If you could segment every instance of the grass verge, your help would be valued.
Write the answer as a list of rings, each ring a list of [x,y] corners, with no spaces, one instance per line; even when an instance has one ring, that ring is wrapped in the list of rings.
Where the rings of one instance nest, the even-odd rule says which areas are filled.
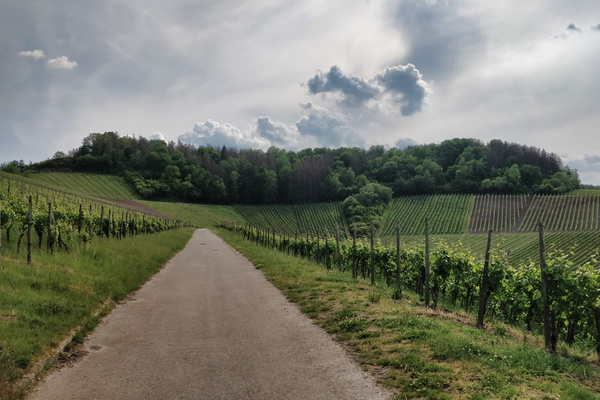
[[[600,397],[600,366],[581,357],[547,354],[541,347],[542,341],[505,325],[489,323],[486,330],[475,329],[473,320],[467,315],[424,308],[416,296],[407,293],[401,301],[393,301],[391,297],[393,290],[382,285],[374,286],[363,280],[356,280],[348,273],[342,273],[275,251],[256,246],[234,233],[220,230],[216,232],[255,264],[268,279],[317,324],[346,346],[365,369],[371,372],[379,382],[395,391],[397,399],[413,398],[426,399],[596,399]]]
[[[116,303],[138,288],[163,266],[176,252],[182,249],[192,233],[194,229],[179,229],[151,235],[128,237],[121,240],[109,240],[97,238],[86,245],[80,243],[71,247],[70,253],[56,252],[52,255],[42,249],[33,252],[34,265],[27,265],[22,255],[17,256],[11,246],[4,243],[0,253],[0,399],[20,398],[22,392],[16,383],[54,349],[78,327],[72,340],[80,343],[85,336]]]

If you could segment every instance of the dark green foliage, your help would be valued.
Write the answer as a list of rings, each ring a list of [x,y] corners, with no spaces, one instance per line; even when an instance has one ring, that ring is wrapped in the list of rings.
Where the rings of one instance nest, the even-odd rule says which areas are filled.
[[[387,150],[382,146],[374,146],[367,150],[358,148],[324,148],[306,149],[296,152],[271,147],[266,152],[262,150],[203,147],[197,148],[188,144],[150,140],[140,137],[121,137],[116,132],[92,133],[84,139],[80,147],[66,154],[58,152],[53,158],[28,167],[18,161],[2,164],[1,169],[15,173],[31,170],[76,171],[122,175],[139,196],[148,199],[175,199],[188,202],[220,204],[259,204],[340,201],[359,194],[360,190],[370,183],[377,183],[389,189],[395,196],[462,193],[499,193],[503,194],[534,193],[562,194],[578,188],[580,184],[576,171],[564,167],[557,155],[535,148],[493,140],[487,145],[475,139],[451,139],[438,144],[413,146],[402,150],[394,148]],[[368,205],[366,209],[356,209],[352,215],[381,214]]]

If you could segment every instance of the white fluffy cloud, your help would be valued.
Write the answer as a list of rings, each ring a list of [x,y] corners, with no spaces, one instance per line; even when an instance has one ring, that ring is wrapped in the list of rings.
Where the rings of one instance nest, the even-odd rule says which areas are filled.
[[[77,68],[78,63],[74,61],[69,60],[66,56],[61,56],[56,58],[48,60],[47,63],[48,67],[55,69],[73,70],[76,66]]]
[[[36,59],[44,58],[45,56],[44,51],[35,49],[37,50],[27,51],[22,51],[18,54],[24,57],[30,57]]]
[[[269,142],[257,135],[253,135],[249,132],[242,132],[236,127],[228,123],[220,123],[210,119],[203,122],[195,124],[192,130],[179,135],[178,140],[198,146],[223,146],[237,148],[265,148],[269,146]]]
[[[162,132],[156,131],[158,132],[155,132],[149,136],[148,137],[149,140],[159,140],[167,142]]]

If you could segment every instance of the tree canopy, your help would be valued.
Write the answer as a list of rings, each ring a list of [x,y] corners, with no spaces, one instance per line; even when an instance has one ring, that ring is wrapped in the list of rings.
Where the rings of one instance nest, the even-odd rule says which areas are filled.
[[[311,148],[298,151],[288,151],[272,147],[266,151],[262,150],[204,146],[196,147],[189,144],[151,140],[141,137],[119,136],[116,132],[91,133],[83,140],[81,146],[67,153],[57,152],[53,158],[30,166],[34,170],[82,171],[122,175],[142,197],[150,199],[174,199],[193,202],[230,204],[243,203],[254,204],[341,201],[353,196],[354,200],[365,198],[374,191],[386,198],[388,192],[394,196],[448,193],[565,193],[581,186],[577,172],[565,167],[557,155],[537,148],[496,140],[485,143],[475,139],[456,138],[436,144],[418,145],[402,149],[373,146],[368,149],[356,148]],[[7,167],[14,169],[15,165],[8,163]]]

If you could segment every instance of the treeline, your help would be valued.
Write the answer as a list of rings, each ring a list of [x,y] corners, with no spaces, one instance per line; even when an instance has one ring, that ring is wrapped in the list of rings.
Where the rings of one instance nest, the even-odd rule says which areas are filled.
[[[560,194],[579,188],[580,183],[577,172],[564,167],[558,155],[536,148],[497,140],[493,140],[486,144],[476,139],[454,139],[435,144],[414,146],[402,149],[373,146],[369,149],[355,148],[314,148],[294,152],[271,147],[267,151],[204,146],[196,147],[189,144],[151,140],[141,137],[119,136],[116,132],[92,133],[84,139],[81,146],[67,154],[59,152],[51,159],[19,169],[66,171],[80,171],[123,175],[141,197],[149,199],[168,199],[205,203],[240,204],[297,203],[344,200],[370,185],[369,191],[377,191],[379,185],[389,188],[394,196],[448,193],[537,193]]]

